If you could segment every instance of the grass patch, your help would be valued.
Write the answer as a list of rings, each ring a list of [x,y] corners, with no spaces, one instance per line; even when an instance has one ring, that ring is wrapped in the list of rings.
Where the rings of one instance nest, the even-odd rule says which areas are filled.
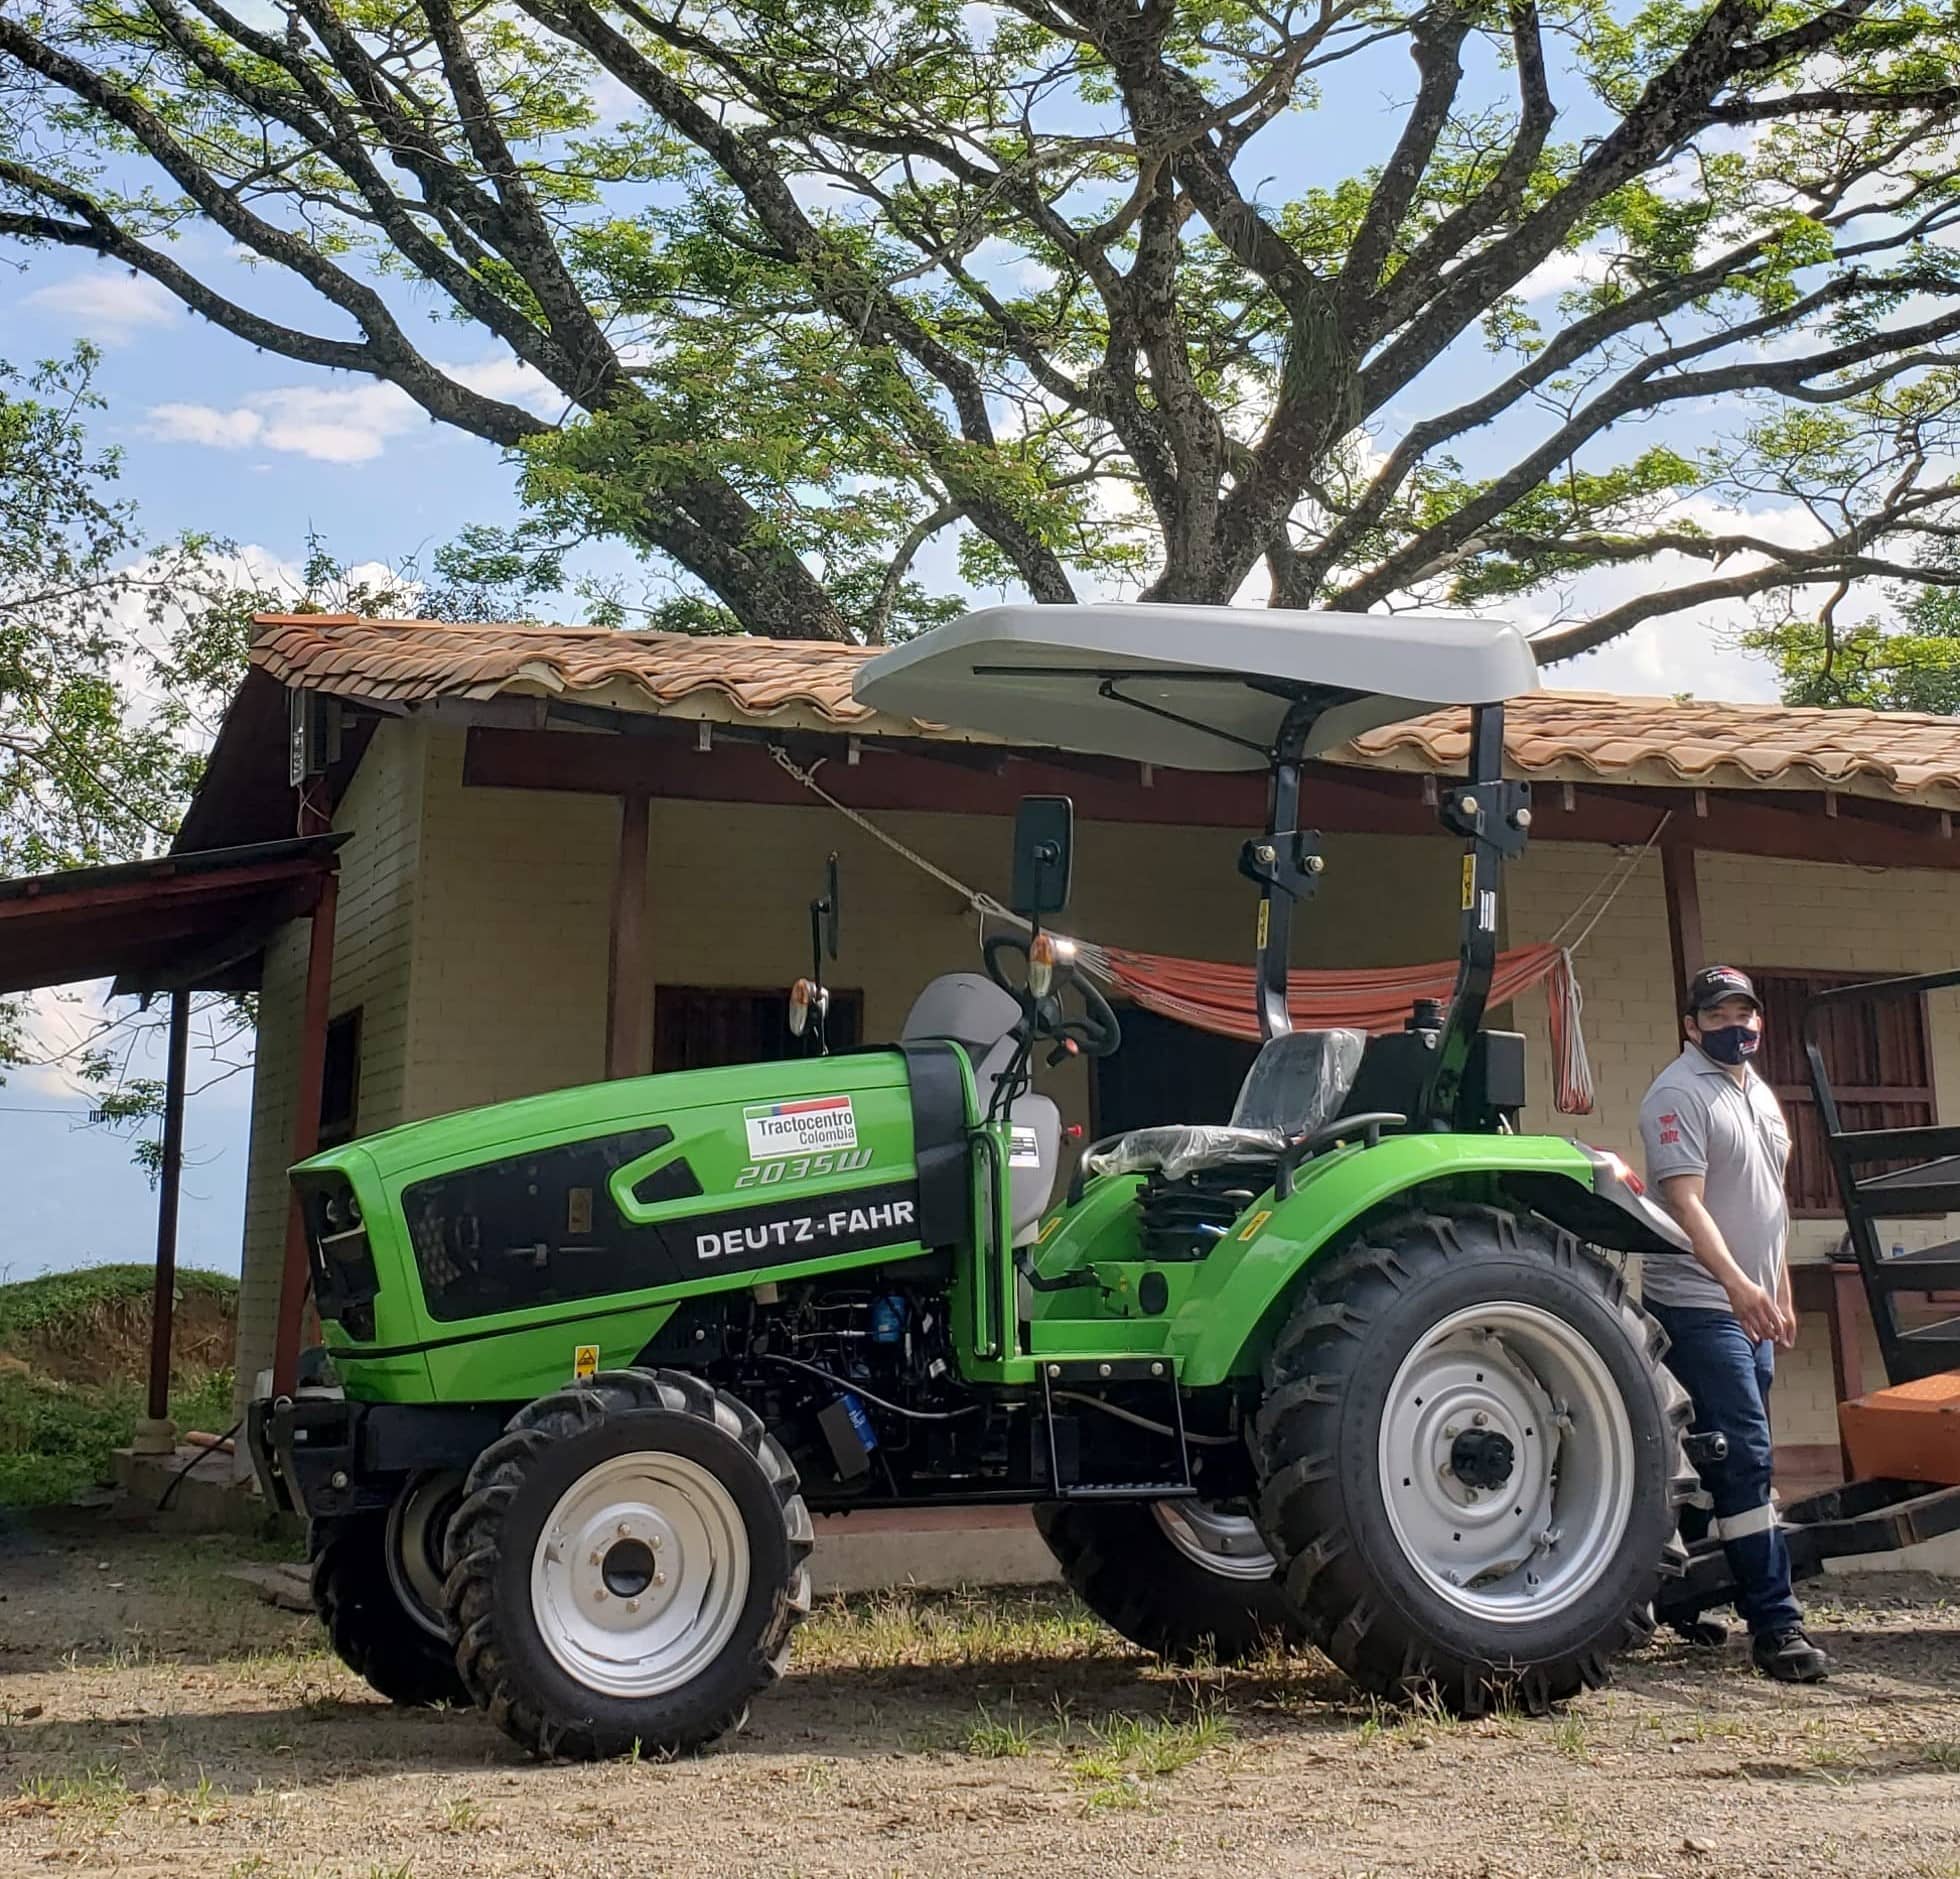
[[[1231,1739],[1232,1725],[1223,1710],[1212,1706],[1184,1717],[1110,1716],[1088,1725],[1089,1743],[1070,1760],[1070,1774],[1092,1808],[1135,1808],[1149,1805],[1155,1797],[1152,1784],[1178,1772]]]
[[[797,1632],[796,1660],[799,1667],[852,1668],[995,1665],[1063,1658],[1113,1657],[1126,1647],[1071,1596],[1057,1592],[988,1590],[969,1593],[894,1592],[824,1600]]]
[[[28,1344],[44,1342],[68,1343],[79,1337],[107,1343],[125,1332],[137,1333],[147,1345],[154,1268],[135,1263],[110,1263],[0,1285],[0,1350],[26,1356]],[[197,1317],[200,1305],[218,1315],[235,1317],[238,1281],[229,1275],[193,1268],[180,1268],[176,1275],[177,1311]]]
[[[25,1814],[37,1813],[109,1821],[118,1816],[135,1801],[119,1768],[109,1763],[97,1763],[71,1775],[34,1777],[20,1784],[13,1811]]]
[[[51,1274],[0,1287],[0,1506],[56,1505],[109,1476],[111,1451],[127,1444],[144,1406],[153,1273],[148,1266],[117,1264]],[[169,1410],[182,1429],[222,1430],[230,1424],[233,1377],[228,1358],[238,1283],[226,1275],[186,1268],[177,1275],[177,1371]]]
[[[979,1721],[969,1728],[964,1742],[967,1753],[982,1759],[1025,1758],[1032,1752],[1035,1736],[1017,1716],[995,1717],[982,1706]]]

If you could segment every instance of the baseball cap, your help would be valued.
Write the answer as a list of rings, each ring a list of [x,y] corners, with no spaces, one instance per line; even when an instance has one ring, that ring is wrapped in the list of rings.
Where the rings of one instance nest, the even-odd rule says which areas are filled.
[[[1691,1012],[1698,1012],[1732,997],[1742,997],[1760,1009],[1761,1002],[1749,977],[1737,968],[1718,965],[1706,967],[1696,973],[1690,982],[1684,1008]]]

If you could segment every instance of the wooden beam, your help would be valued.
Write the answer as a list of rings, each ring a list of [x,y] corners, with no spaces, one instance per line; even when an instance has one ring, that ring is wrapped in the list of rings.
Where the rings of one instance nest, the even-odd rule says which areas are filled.
[[[1263,773],[1154,770],[1152,788],[1141,788],[1137,765],[1093,758],[1036,757],[989,746],[863,739],[859,766],[843,763],[844,739],[785,738],[798,757],[836,756],[821,778],[827,791],[854,808],[1010,816],[1023,793],[1068,793],[1081,819],[1255,830],[1264,825]],[[1540,833],[1547,839],[1625,846],[1645,845],[1661,816],[1671,811],[1698,849],[1848,865],[1949,870],[1960,866],[1960,844],[1941,838],[1936,812],[1840,794],[1837,817],[1824,816],[1819,792],[1718,792],[1574,784],[1570,808]],[[759,742],[726,734],[704,756],[672,726],[624,736],[479,727],[466,734],[465,785],[623,795],[637,788],[667,799],[811,806],[818,801],[782,770]],[[1435,811],[1424,803],[1425,775],[1314,764],[1303,780],[1303,815],[1324,832],[1439,835]],[[1706,816],[1695,815],[1696,795],[1705,799]]]
[[[1706,962],[1698,888],[1696,847],[1686,842],[1669,842],[1662,845],[1663,885],[1677,1005],[1678,1010],[1685,999],[1688,983]]]
[[[622,795],[619,839],[612,892],[609,960],[606,1076],[610,1079],[645,1074],[651,1069],[649,1018],[652,997],[646,929],[646,900],[650,814],[650,796],[643,788]]]
[[[297,1059],[291,1160],[298,1163],[317,1151],[333,966],[338,875],[328,874],[312,913],[300,1043]],[[309,1290],[309,1259],[305,1223],[297,1192],[289,1188],[285,1247],[274,1349],[273,1396],[290,1396],[295,1388],[302,1327]]]
[[[187,1064],[190,992],[178,989],[170,996],[164,1114],[158,1192],[158,1219],[145,1421],[138,1424],[132,1446],[140,1453],[174,1453],[176,1432],[168,1414],[173,1331],[175,1274],[183,1153],[183,1122]]]

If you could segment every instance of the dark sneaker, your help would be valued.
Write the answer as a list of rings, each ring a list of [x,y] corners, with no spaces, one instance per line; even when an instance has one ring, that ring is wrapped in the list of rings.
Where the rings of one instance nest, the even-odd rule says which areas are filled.
[[[1758,1670],[1774,1680],[1792,1683],[1813,1683],[1827,1679],[1832,1669],[1831,1660],[1798,1626],[1757,1634],[1752,1641],[1752,1658]]]

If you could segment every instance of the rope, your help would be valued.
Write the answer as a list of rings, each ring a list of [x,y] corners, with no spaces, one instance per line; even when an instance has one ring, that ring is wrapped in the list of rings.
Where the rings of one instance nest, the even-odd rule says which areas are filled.
[[[1539,982],[1546,983],[1556,1108],[1564,1115],[1591,1113],[1596,1090],[1582,1028],[1583,995],[1571,957],[1591,936],[1672,819],[1668,811],[1641,847],[1622,851],[1546,942],[1501,955],[1491,1002],[1507,1004]],[[1076,967],[1094,979],[1118,985],[1146,1009],[1210,1032],[1255,1037],[1249,969],[1175,960],[1074,939]],[[1450,968],[1416,967],[1293,975],[1289,1003],[1308,1024],[1325,1018],[1328,998],[1344,999],[1349,1018],[1390,999],[1400,1013]],[[989,918],[1027,931],[1031,923],[982,890],[972,888],[824,789],[815,776],[824,759],[805,770],[779,745],[770,745],[770,756],[784,772],[864,833],[948,889],[978,916],[982,939]],[[1243,979],[1247,990],[1243,1020],[1235,1008],[1229,1015],[1205,993]]]
[[[823,789],[816,779],[816,770],[822,766],[824,758],[807,770],[796,764],[781,746],[771,744],[770,753],[777,765],[796,781],[867,834],[946,887],[981,916],[1001,918],[1025,929],[1030,923],[981,890],[971,888]]]

